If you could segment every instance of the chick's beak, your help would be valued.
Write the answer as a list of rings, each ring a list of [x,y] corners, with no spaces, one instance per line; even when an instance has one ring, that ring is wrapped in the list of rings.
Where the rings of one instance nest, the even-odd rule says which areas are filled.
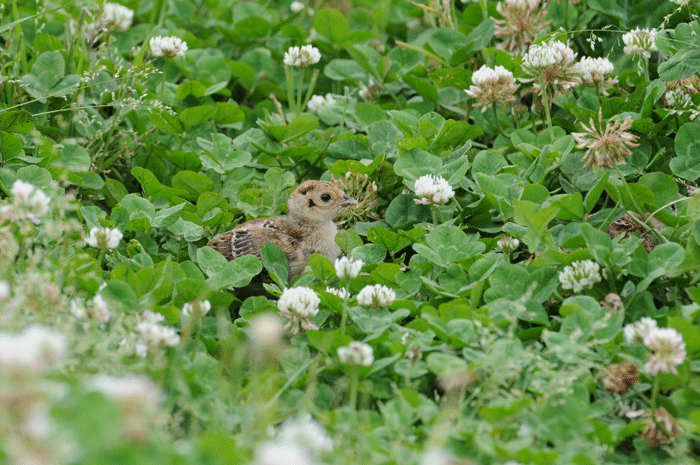
[[[351,197],[346,194],[344,194],[344,200],[339,204],[344,207],[345,207],[358,204],[357,200]]]

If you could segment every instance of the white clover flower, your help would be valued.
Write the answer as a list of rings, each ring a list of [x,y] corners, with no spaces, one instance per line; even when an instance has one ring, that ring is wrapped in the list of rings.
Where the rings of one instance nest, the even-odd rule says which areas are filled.
[[[278,465],[282,464],[297,465],[314,465],[315,462],[310,457],[305,448],[298,444],[282,442],[265,442],[256,449],[255,457],[252,463],[254,465]]]
[[[308,319],[317,315],[319,310],[320,299],[314,291],[307,287],[296,287],[285,289],[279,299],[277,305],[281,315],[289,320],[285,328],[290,330],[290,334],[297,334],[300,329],[317,329],[319,328]]]
[[[0,331],[0,366],[4,370],[27,370],[33,372],[42,372],[55,366],[66,356],[67,346],[66,336],[52,328],[40,325],[32,325],[15,334]]]
[[[335,104],[335,100],[331,93],[327,93],[325,97],[320,95],[313,95],[307,104],[309,110],[313,111],[317,111],[324,108],[327,108]]]
[[[86,386],[87,390],[101,393],[108,397],[118,401],[131,408],[138,406],[142,411],[155,412],[164,398],[164,394],[161,388],[154,383],[150,378],[144,375],[139,375],[131,374],[118,377],[102,374],[98,374],[93,376],[86,381]]]
[[[423,452],[421,459],[420,465],[451,465],[457,462],[456,461],[454,455],[445,449],[432,448]]]
[[[326,293],[332,294],[339,297],[339,298],[344,299],[348,296],[349,296],[347,289],[343,288],[337,289],[339,288],[332,288],[327,286],[325,290]]]
[[[177,56],[184,56],[188,48],[187,43],[183,41],[179,38],[174,36],[166,37],[158,36],[150,39],[149,46],[150,46],[151,54],[156,57],[164,57],[169,58]]]
[[[505,236],[497,241],[497,246],[502,252],[506,253],[510,253],[516,250],[520,243],[518,239],[509,236]]]
[[[657,32],[655,29],[641,29],[637,27],[636,29],[627,33],[623,34],[622,39],[625,45],[623,50],[626,55],[640,55],[648,59],[651,55],[652,52],[658,51],[655,41]]]
[[[280,427],[276,439],[284,443],[290,443],[299,445],[316,456],[325,453],[333,452],[334,448],[334,442],[324,427],[309,414],[302,415],[304,416],[286,420]]]
[[[428,205],[437,205],[447,203],[456,193],[445,179],[439,176],[425,175],[415,181],[414,188],[415,193],[420,199],[414,200],[414,203]]]
[[[583,57],[577,65],[578,72],[581,76],[583,83],[592,86],[601,85],[608,80],[615,68],[608,58],[599,58]]]
[[[86,299],[75,298],[70,301],[70,312],[78,319],[89,319],[98,321],[100,323],[107,323],[111,318],[111,313],[106,302],[100,293],[97,293],[89,303],[84,300]],[[85,325],[87,328],[89,325]]]
[[[147,310],[139,316],[139,322],[136,327],[140,335],[139,339],[136,344],[136,351],[139,356],[145,357],[149,351],[153,351],[163,346],[175,346],[180,342],[180,338],[175,329],[159,324],[165,319],[162,314],[152,312]]]
[[[395,292],[387,287],[379,284],[369,285],[363,288],[357,295],[357,300],[360,305],[375,307],[384,307],[392,304],[396,297]]]
[[[287,52],[285,52],[283,63],[288,66],[292,66],[302,68],[318,63],[321,59],[321,55],[318,49],[310,45],[305,45],[301,47],[295,46],[290,47]]]
[[[296,13],[300,12],[300,11],[304,10],[305,6],[306,5],[302,2],[298,1],[293,1],[290,6],[290,8],[291,12]]]
[[[345,364],[364,366],[371,366],[374,360],[373,349],[370,345],[362,342],[354,341],[347,346],[337,348],[337,353],[340,361]]]
[[[123,32],[127,30],[131,26],[134,15],[134,11],[122,5],[115,3],[108,2],[104,4],[101,19],[103,29],[116,29]]]
[[[250,329],[248,335],[253,346],[256,350],[260,349],[265,350],[278,346],[281,341],[284,334],[284,329],[280,317],[273,313],[267,312],[255,316],[250,323]]]
[[[669,0],[672,2],[680,6],[682,6],[686,5],[691,1],[689,0]]]
[[[523,67],[533,70],[538,70],[556,64],[557,62],[556,50],[547,43],[544,42],[530,46],[527,52],[523,58]]]
[[[6,215],[12,220],[16,220],[27,219],[35,224],[41,224],[41,218],[48,213],[48,209],[51,199],[41,190],[31,184],[17,179],[10,190],[13,197],[11,206],[4,206],[1,212]]]
[[[681,334],[672,328],[654,328],[647,333],[644,337],[643,343],[650,350],[649,359],[644,366],[645,370],[650,374],[655,375],[661,372],[678,374],[676,367],[684,362],[686,355],[686,345]]]
[[[119,242],[123,237],[123,233],[119,230],[115,228],[114,229],[105,227],[95,227],[90,230],[89,236],[85,240],[86,244],[92,247],[105,250],[108,249],[113,249],[119,246]]]
[[[35,440],[47,440],[56,430],[55,424],[48,414],[44,406],[36,405],[26,418],[26,421],[22,424],[21,429],[23,434]]]
[[[552,40],[548,42],[544,42],[530,46],[526,54],[523,58],[523,67],[532,71],[538,71],[553,65],[568,65],[574,61],[576,54],[567,44],[556,40]]]
[[[506,104],[515,101],[515,93],[518,88],[512,73],[502,66],[497,66],[493,69],[485,65],[473,73],[472,78],[473,85],[465,92],[471,97],[476,98],[479,102],[474,106],[482,106],[482,112],[484,112],[490,107],[497,103]]]
[[[350,258],[344,256],[335,260],[334,264],[336,275],[341,279],[347,278],[352,279],[356,278],[359,274],[364,263],[362,260]]]
[[[595,262],[591,260],[576,261],[570,266],[566,266],[563,271],[559,273],[559,279],[563,289],[573,289],[574,292],[579,292],[585,289],[591,289],[594,284],[601,281],[600,266]]]
[[[181,312],[183,319],[188,319],[193,316],[198,319],[202,317],[208,313],[211,308],[211,303],[207,300],[202,301],[198,301],[190,302],[184,304]]]
[[[683,109],[691,105],[692,102],[690,96],[681,89],[669,90],[665,95],[668,107],[679,110]]]
[[[110,321],[111,317],[111,313],[108,306],[106,302],[100,293],[97,293],[92,300],[92,313],[91,317],[97,320],[102,323],[106,323]]]
[[[0,280],[0,301],[9,299],[11,295],[11,288],[9,283],[5,280]]]
[[[638,322],[627,324],[623,329],[623,334],[627,343],[642,342],[647,334],[652,330],[658,328],[657,323],[655,320],[649,317],[642,317]]]

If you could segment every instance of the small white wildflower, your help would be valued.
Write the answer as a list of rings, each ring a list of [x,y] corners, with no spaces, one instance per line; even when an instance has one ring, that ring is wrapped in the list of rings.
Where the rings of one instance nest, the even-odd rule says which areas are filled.
[[[533,70],[538,70],[557,63],[556,51],[546,43],[542,43],[531,45],[523,58],[523,67]]]
[[[369,285],[363,288],[357,295],[357,300],[360,305],[375,307],[384,307],[392,304],[396,297],[395,292],[387,287],[379,284]]]
[[[285,328],[289,329],[291,334],[297,334],[300,329],[317,329],[319,328],[308,319],[317,315],[319,310],[320,299],[314,291],[307,287],[296,287],[285,289],[279,299],[277,305],[281,315],[289,320]]]
[[[52,328],[40,325],[32,325],[15,334],[0,331],[0,366],[5,370],[20,369],[35,372],[42,372],[54,366],[65,357],[67,349],[66,336]]]
[[[335,295],[342,299],[345,299],[349,294],[346,288],[339,288],[341,289],[336,288],[326,287],[325,291],[328,293]]]
[[[122,5],[115,3],[108,2],[104,4],[101,19],[103,28],[108,30],[112,29],[116,29],[123,32],[129,29],[132,23],[134,15],[134,11]]]
[[[640,55],[648,59],[651,55],[652,52],[658,51],[655,41],[657,32],[655,29],[641,29],[637,27],[636,29],[622,35],[622,39],[625,45],[623,50],[626,55]]]
[[[677,110],[681,110],[691,105],[692,102],[690,96],[681,89],[669,90],[665,95],[666,100],[669,107]]]
[[[183,41],[179,38],[174,36],[166,37],[158,36],[150,39],[149,46],[150,46],[151,54],[156,57],[164,57],[168,58],[178,56],[184,56],[188,48],[187,43]]]
[[[321,59],[321,55],[318,49],[310,45],[305,45],[301,47],[295,46],[290,47],[287,52],[285,52],[283,63],[288,66],[292,66],[302,68],[318,63]]]
[[[435,448],[431,448],[423,453],[420,461],[420,465],[451,465],[455,463],[458,463],[455,459],[454,455],[448,451],[444,449]]]
[[[11,295],[11,288],[9,283],[5,280],[0,280],[0,301],[9,299]]]
[[[175,346],[181,341],[175,329],[159,324],[165,319],[162,314],[152,312],[147,310],[139,316],[139,322],[136,327],[137,331],[141,334],[136,346],[136,351],[139,356],[145,357],[149,351],[153,351],[163,346]]]
[[[304,10],[305,6],[306,5],[302,2],[298,1],[293,1],[290,6],[290,8],[291,12],[296,13],[300,12],[300,11]]]
[[[93,376],[86,381],[86,388],[90,391],[100,392],[106,396],[118,401],[131,408],[138,406],[142,411],[153,412],[157,410],[164,397],[162,389],[154,383],[151,379],[144,375],[136,375],[132,374],[119,377],[111,376],[103,374],[99,374]]]
[[[48,209],[51,199],[41,190],[31,184],[17,179],[10,190],[12,197],[12,205],[3,207],[2,213],[7,215],[11,220],[27,219],[35,224],[41,223],[41,218],[48,213]]]
[[[627,343],[639,342],[643,342],[644,338],[653,330],[658,328],[657,323],[655,320],[649,317],[642,317],[638,322],[627,324],[623,329],[624,337]]]
[[[572,63],[575,58],[576,54],[567,44],[556,40],[531,45],[523,58],[523,67],[531,71],[541,70],[555,64],[567,64]]]
[[[108,249],[114,249],[119,245],[119,241],[123,238],[123,234],[119,229],[113,228],[115,229],[104,227],[95,227],[90,230],[89,236],[85,240],[86,244],[92,247],[105,250]]]
[[[345,364],[364,366],[371,366],[374,360],[373,349],[370,345],[362,342],[354,341],[347,346],[337,348],[337,353],[340,361]]]
[[[107,323],[111,318],[111,313],[108,306],[106,302],[100,293],[97,293],[92,300],[92,317],[102,323]]]
[[[425,175],[415,181],[414,188],[415,194],[420,198],[413,201],[418,204],[433,205],[445,204],[455,195],[454,191],[447,181],[443,178],[439,176]]]
[[[583,83],[590,85],[599,85],[607,80],[614,70],[614,67],[608,58],[599,58],[583,57],[579,62],[577,66],[578,71],[581,76]]]
[[[280,317],[276,314],[267,312],[255,316],[250,323],[250,329],[248,334],[252,345],[255,350],[264,351],[278,346],[282,340],[284,333],[284,329]]]
[[[335,100],[332,95],[333,94],[328,93],[325,97],[320,95],[313,95],[307,104],[309,110],[313,111],[317,111],[324,108],[327,108],[335,104]]]
[[[198,301],[190,302],[184,304],[182,310],[182,315],[183,319],[188,319],[194,316],[194,317],[198,319],[202,317],[208,313],[211,308],[211,303],[207,300],[202,301]]]
[[[493,69],[485,65],[472,74],[472,84],[469,89],[464,91],[470,96],[479,100],[475,106],[482,106],[482,112],[484,112],[489,108],[498,103],[505,105],[515,100],[515,93],[518,88],[512,73],[502,66],[497,66]]]
[[[314,455],[319,455],[326,453],[333,452],[334,448],[334,442],[326,430],[319,422],[312,418],[309,413],[300,417],[286,420],[280,427],[277,436],[277,440],[286,443],[291,443],[299,445],[303,447]]]
[[[56,428],[54,423],[45,409],[37,405],[29,414],[21,428],[23,434],[33,439],[40,440],[46,440],[53,434]]]
[[[655,375],[661,372],[677,374],[676,366],[682,364],[686,357],[686,345],[681,334],[672,328],[654,328],[647,333],[643,342],[646,347],[650,350],[649,359],[644,366],[645,370],[650,374]]]
[[[570,266],[566,266],[563,271],[559,273],[559,279],[563,289],[573,289],[574,292],[579,292],[585,289],[591,289],[594,284],[601,281],[600,266],[595,262],[590,260],[576,261]]]
[[[341,279],[347,278],[352,279],[356,278],[359,274],[364,263],[362,260],[350,258],[344,256],[335,260],[334,264],[336,275]]]
[[[278,465],[282,464],[299,465],[311,465],[315,464],[303,446],[297,444],[282,442],[265,442],[256,449],[255,457],[252,463],[254,465]]]
[[[680,6],[682,6],[686,5],[691,1],[689,0],[669,0],[672,2]]]
[[[510,253],[516,250],[520,243],[518,239],[509,236],[505,236],[497,241],[497,246],[502,252],[506,253]]]

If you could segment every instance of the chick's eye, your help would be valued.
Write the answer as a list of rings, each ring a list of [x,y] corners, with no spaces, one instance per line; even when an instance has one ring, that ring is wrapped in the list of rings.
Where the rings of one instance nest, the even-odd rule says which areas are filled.
[[[331,196],[329,194],[325,193],[320,196],[320,197],[323,202],[329,202],[331,200]]]

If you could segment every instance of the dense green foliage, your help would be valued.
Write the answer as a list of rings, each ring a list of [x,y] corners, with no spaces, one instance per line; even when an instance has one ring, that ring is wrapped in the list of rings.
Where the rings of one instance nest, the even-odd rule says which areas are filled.
[[[327,2],[291,8],[289,1],[125,1],[135,16],[127,27],[104,22],[106,7],[87,2],[13,1],[2,10],[0,100],[0,342],[0,463],[164,463],[501,464],[696,463],[700,454],[700,228],[699,159],[700,45],[697,3],[681,6],[669,1],[520,1],[532,23],[526,33],[507,32],[510,14],[496,1],[469,3],[430,0],[423,6],[404,0]],[[249,219],[284,214],[289,193],[305,179],[333,179],[361,203],[342,220],[336,240],[346,256],[364,262],[359,276],[340,279],[331,259],[313,256],[306,274],[287,281],[285,255],[266,247],[263,263],[249,256],[228,262],[206,244],[211,237]],[[555,78],[522,65],[532,41],[548,46],[568,43],[577,57],[607,57],[614,68],[603,85],[588,86],[579,65],[564,63]],[[311,287],[321,300],[310,329],[274,338],[280,322],[260,317],[278,313],[277,301],[286,287]],[[683,337],[686,355],[671,367],[653,369],[651,359],[664,351],[629,333],[642,318]],[[284,425],[309,413],[324,426],[334,445],[290,458]],[[467,93],[482,65],[513,73],[512,97],[485,104]],[[416,181],[425,175],[444,177],[456,194],[444,204],[418,203]],[[626,55],[622,35],[638,27],[659,29],[650,55]],[[237,292],[265,267],[273,276],[269,297],[237,298]],[[301,68],[283,64],[289,48],[307,44],[320,50],[320,61]],[[373,355],[367,366],[341,362],[338,350],[355,341],[367,343]],[[174,35],[188,44],[180,56],[154,56],[153,37]],[[358,293],[376,283],[395,293],[387,305],[368,305]],[[610,381],[611,364],[635,363],[640,381]],[[91,231],[102,226],[121,231],[112,244],[98,243]],[[27,328],[58,331],[41,343]],[[345,299],[326,291],[328,286],[349,290]],[[518,239],[511,251],[503,238]]]

